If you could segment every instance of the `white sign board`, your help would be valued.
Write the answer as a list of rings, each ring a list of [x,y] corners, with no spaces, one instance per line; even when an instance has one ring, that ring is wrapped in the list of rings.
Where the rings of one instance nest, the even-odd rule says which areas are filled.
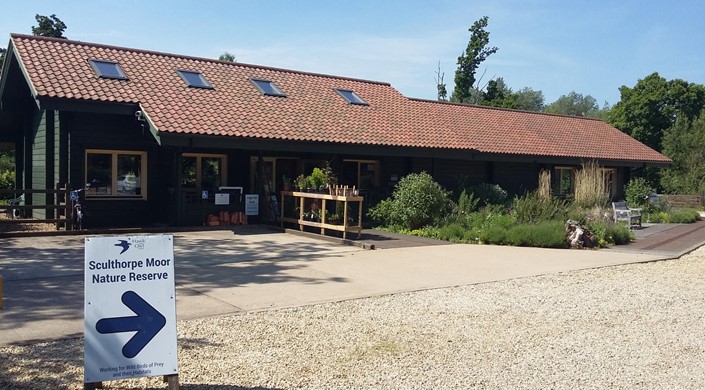
[[[245,194],[245,214],[248,216],[258,215],[259,203],[259,198],[258,194]]]
[[[215,204],[218,205],[229,205],[230,203],[230,194],[226,193],[216,193],[215,196]]]
[[[173,238],[170,234],[153,236],[91,237],[85,239],[85,266],[84,333],[85,339],[84,362],[84,382],[89,383],[137,377],[178,374],[177,357]]]

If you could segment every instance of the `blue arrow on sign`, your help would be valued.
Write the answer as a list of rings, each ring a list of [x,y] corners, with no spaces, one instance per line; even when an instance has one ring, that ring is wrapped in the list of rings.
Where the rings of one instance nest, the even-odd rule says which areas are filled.
[[[106,318],[99,320],[96,324],[96,329],[99,333],[104,334],[130,332],[138,332],[122,347],[122,354],[127,358],[133,358],[153,339],[166,324],[166,318],[134,291],[125,291],[121,298],[122,302],[136,314],[136,316]]]

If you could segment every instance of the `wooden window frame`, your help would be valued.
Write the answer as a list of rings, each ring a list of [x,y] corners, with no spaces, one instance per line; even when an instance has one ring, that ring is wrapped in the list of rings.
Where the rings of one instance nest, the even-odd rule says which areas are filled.
[[[227,186],[227,170],[227,154],[199,153],[182,153],[180,157],[194,157],[197,159],[196,166],[196,179],[197,183],[196,188],[201,188],[202,176],[202,158],[222,158],[222,171],[220,174],[221,187],[223,186]],[[181,164],[179,164],[179,169],[182,169]],[[183,183],[179,183],[180,187]]]
[[[145,151],[108,149],[86,149],[84,153],[84,178],[88,181],[88,158],[89,154],[96,154],[111,155],[111,194],[98,194],[92,191],[90,187],[86,189],[86,197],[93,199],[110,199],[133,200],[147,200],[148,179],[147,162],[148,153]],[[140,156],[140,186],[141,190],[139,195],[121,195],[117,194],[118,186],[117,187],[118,171],[118,155],[136,155]]]
[[[557,194],[555,195],[562,196],[574,196],[575,192],[575,176],[577,168],[568,166],[557,166],[553,168],[556,173],[556,186]],[[561,188],[562,175],[562,171],[570,171],[570,176],[569,191],[565,193],[560,192]]]
[[[357,163],[357,167],[356,184],[359,189],[360,187],[360,181],[362,165],[365,164],[374,164],[375,167],[372,187],[380,187],[381,174],[380,169],[381,165],[379,160],[372,160],[350,159],[344,159],[342,163],[349,162]],[[368,188],[364,188],[367,190]]]

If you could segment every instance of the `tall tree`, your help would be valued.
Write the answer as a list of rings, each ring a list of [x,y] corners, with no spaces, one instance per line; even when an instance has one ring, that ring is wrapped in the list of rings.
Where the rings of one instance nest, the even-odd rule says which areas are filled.
[[[661,178],[660,182],[665,191],[669,193],[692,194],[700,194],[705,193],[705,113],[702,113],[699,117],[691,121],[684,115],[679,115],[674,125],[665,132],[663,139],[663,153],[669,156],[674,161],[671,167],[660,171]]]
[[[595,117],[600,110],[600,109],[595,98],[590,95],[583,95],[572,90],[568,95],[562,95],[554,102],[546,106],[544,112],[566,115],[588,117]]]
[[[451,100],[456,102],[467,103],[475,103],[478,96],[477,91],[479,89],[476,85],[476,72],[480,64],[497,51],[498,47],[488,47],[489,41],[489,32],[484,31],[488,24],[488,16],[483,16],[470,27],[471,37],[466,49],[458,58],[458,67],[455,74],[455,85]]]
[[[486,91],[482,92],[482,100],[476,103],[481,105],[488,106],[508,108],[517,108],[516,96],[510,87],[507,86],[503,78],[499,77],[498,79],[491,80],[487,83]]]
[[[534,90],[529,87],[526,87],[514,93],[516,102],[516,109],[539,112],[543,111],[545,107],[545,103],[544,96],[541,90]]]
[[[218,59],[221,61],[233,62],[237,62],[236,61],[234,54],[230,53],[227,51],[220,55]]]
[[[1,71],[3,66],[5,57],[6,49],[2,48],[0,48],[0,71]]]
[[[447,101],[447,92],[446,85],[444,82],[444,73],[441,73],[440,64],[439,60],[438,67],[436,73],[435,80],[437,88],[437,100],[442,101]]]
[[[50,15],[49,17],[42,15],[36,14],[35,18],[39,26],[32,26],[32,35],[39,36],[50,37],[67,39],[63,34],[65,29],[67,28],[66,24],[62,21],[54,14]]]
[[[655,72],[641,80],[632,88],[623,85],[620,89],[621,100],[609,111],[608,119],[611,124],[657,151],[661,151],[663,138],[665,131],[674,125],[677,117],[681,116],[686,120],[692,120],[700,114],[705,104],[705,86],[688,82],[678,79],[668,81]]]

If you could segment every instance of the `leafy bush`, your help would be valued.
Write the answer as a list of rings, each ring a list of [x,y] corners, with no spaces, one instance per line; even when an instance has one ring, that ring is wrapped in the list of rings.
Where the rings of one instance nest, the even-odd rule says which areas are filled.
[[[372,221],[375,226],[385,226],[390,227],[394,225],[392,218],[395,213],[394,210],[394,205],[391,199],[384,199],[374,206],[369,209],[368,214]]]
[[[673,209],[670,215],[670,219],[671,223],[693,223],[696,221],[700,220],[700,214],[697,210],[693,209]]]
[[[0,171],[0,189],[13,189],[15,185],[15,171],[11,171],[7,170],[9,171]]]
[[[479,199],[479,203],[482,205],[488,205],[492,204],[499,205],[504,205],[508,199],[508,193],[497,184],[481,183],[482,184],[467,188],[467,192],[471,192],[475,198]]]
[[[596,242],[599,247],[606,247],[610,245],[620,245],[627,244],[635,238],[632,232],[626,224],[609,222],[602,220],[590,222],[586,227],[594,234]]]
[[[644,208],[649,205],[648,198],[653,191],[644,178],[639,177],[631,179],[625,188],[626,201],[629,207],[636,208]]]
[[[548,221],[556,219],[564,219],[567,212],[567,207],[565,202],[556,198],[550,199],[545,199],[536,191],[526,193],[520,197],[515,197],[512,204],[513,215],[518,223],[537,223],[543,221]]]
[[[564,222],[556,220],[555,221],[546,221],[536,224],[528,224],[516,225],[507,231],[506,241],[508,245],[551,248],[566,248]]]
[[[418,174],[412,173],[401,179],[397,185],[390,199],[381,202],[370,210],[369,215],[373,220],[380,221],[386,225],[397,225],[410,230],[418,229],[424,226],[436,224],[447,215],[450,204],[449,194],[425,171]]]
[[[491,225],[480,231],[478,235],[479,243],[487,244],[500,245],[506,245],[507,241],[506,237],[509,230],[499,225]]]
[[[454,242],[464,242],[464,236],[466,231],[464,227],[457,223],[452,223],[438,228],[438,234],[437,238],[443,240]]]
[[[668,211],[659,211],[657,210],[644,212],[642,216],[643,220],[648,223],[692,223],[700,219],[700,215],[698,211],[694,209],[689,209],[671,209]]]
[[[480,200],[479,198],[475,197],[474,193],[470,192],[469,194],[467,191],[463,190],[459,198],[458,203],[458,213],[467,215],[477,210]]]

